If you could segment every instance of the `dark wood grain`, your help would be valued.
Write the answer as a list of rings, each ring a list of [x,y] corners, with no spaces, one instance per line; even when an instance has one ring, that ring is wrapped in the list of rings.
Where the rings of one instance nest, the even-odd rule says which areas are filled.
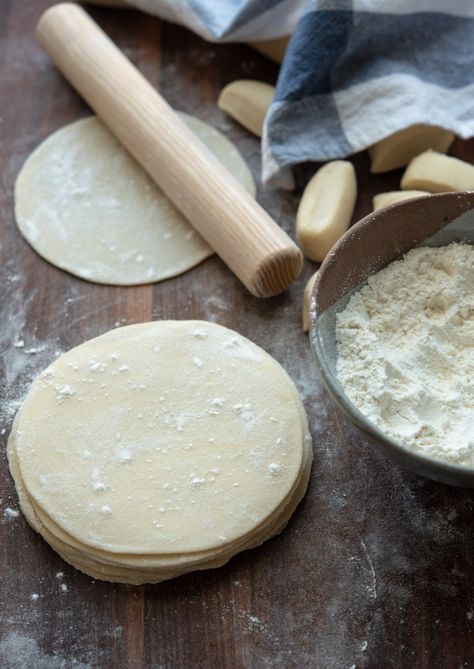
[[[34,24],[48,0],[2,1],[0,5],[0,126],[2,187],[0,193],[0,304],[1,440],[4,447],[15,405],[36,373],[61,352],[118,324],[165,318],[204,318],[229,326],[254,340],[282,363],[298,385],[308,411],[314,443],[315,461],[309,492],[284,533],[258,549],[240,555],[219,570],[196,573],[157,586],[129,587],[96,582],[65,564],[21,519],[4,516],[6,508],[19,508],[3,454],[0,461],[0,668],[5,669],[122,669],[305,669],[394,668],[459,669],[474,664],[472,637],[474,623],[472,513],[473,493],[443,486],[415,477],[385,459],[356,434],[321,388],[299,320],[304,282],[315,267],[308,263],[300,280],[284,295],[263,302],[251,297],[219,260],[213,257],[183,276],[153,286],[120,288],[91,285],[55,269],[38,257],[20,237],[13,220],[13,188],[15,176],[30,151],[51,131],[90,112],[41,52],[34,38]],[[94,8],[93,16],[173,105],[213,123],[235,141],[259,177],[259,142],[218,112],[215,101],[221,86],[236,78],[253,77],[272,82],[277,74],[276,66],[243,45],[209,45],[184,30],[134,12]],[[368,213],[372,194],[397,187],[401,172],[370,177],[366,154],[354,157],[361,191],[354,219]],[[313,166],[298,170],[299,192],[279,195],[259,188],[259,202],[292,234],[296,202]],[[456,142],[454,154],[473,160],[474,143]],[[14,348],[17,339],[24,339],[25,349]]]

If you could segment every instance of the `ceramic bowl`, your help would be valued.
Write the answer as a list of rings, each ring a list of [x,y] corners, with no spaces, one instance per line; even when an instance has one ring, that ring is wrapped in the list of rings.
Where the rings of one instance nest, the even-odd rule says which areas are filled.
[[[362,414],[347,396],[337,377],[336,367],[337,353],[335,336],[336,314],[344,309],[352,293],[364,285],[369,277],[417,246],[443,246],[455,241],[474,244],[474,192],[436,194],[405,201],[374,212],[362,219],[348,230],[332,249],[321,266],[312,292],[310,339],[316,362],[326,387],[340,408],[358,429],[384,454],[417,474],[451,485],[474,488],[474,469],[444,462],[410,450],[385,434]]]

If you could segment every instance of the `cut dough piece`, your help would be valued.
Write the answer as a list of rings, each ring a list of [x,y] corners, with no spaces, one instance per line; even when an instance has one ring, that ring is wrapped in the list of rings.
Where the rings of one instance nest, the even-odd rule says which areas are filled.
[[[421,124],[417,124],[399,131],[380,141],[369,148],[369,153],[371,160],[371,173],[382,173],[406,166],[413,158],[429,149],[444,153],[448,150],[455,137],[453,133],[440,127]]]
[[[254,42],[250,42],[250,46],[270,59],[280,64],[282,64],[291,35],[269,40]]]
[[[303,298],[302,321],[303,332],[307,332],[310,327],[310,317],[311,297],[313,289],[318,274],[317,270],[309,279],[306,284],[304,291]]]
[[[305,255],[316,262],[322,262],[329,251],[335,243],[349,227],[355,204],[357,193],[357,186],[354,168],[350,162],[344,161],[333,161],[327,163],[319,169],[307,185],[303,193],[298,209],[296,219],[296,234]]]
[[[214,252],[139,165],[118,142],[97,117],[90,117],[69,125],[49,136],[29,157],[18,176],[15,187],[15,215],[20,232],[40,255],[58,267],[89,281],[119,285],[131,285],[154,282],[185,272]],[[243,158],[229,140],[209,125],[186,114],[181,114],[186,123],[251,194],[256,195],[252,176]]]
[[[276,89],[272,86],[263,82],[251,80],[237,80],[229,84],[222,90],[218,99],[218,107],[234,119],[251,132],[260,137],[262,136],[263,126],[265,117],[273,99]]]
[[[279,364],[257,346],[234,332],[212,323],[196,321],[167,321],[130,326],[112,331],[65,353],[35,380],[15,420],[8,446],[9,462],[24,513],[32,526],[69,562],[95,577],[132,583],[157,582],[192,570],[218,566],[240,551],[258,545],[282,529],[306,490],[311,463],[310,441],[305,413],[294,385]]]
[[[424,196],[429,195],[428,191],[414,190],[408,190],[406,191],[393,191],[380,193],[374,196],[373,201],[373,209],[374,211],[391,205],[399,202]]]
[[[474,190],[474,166],[462,160],[432,151],[428,151],[413,159],[406,169],[401,181],[402,190],[420,189],[434,193],[439,192],[462,191]]]

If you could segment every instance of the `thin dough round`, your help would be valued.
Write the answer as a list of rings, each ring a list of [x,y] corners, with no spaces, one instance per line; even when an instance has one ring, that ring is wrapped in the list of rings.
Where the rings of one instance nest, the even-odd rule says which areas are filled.
[[[15,216],[20,232],[41,256],[56,266],[88,281],[118,285],[132,285],[155,282],[185,272],[213,253],[209,246],[97,117],[93,116],[73,123],[55,132],[42,142],[26,161],[15,183]],[[181,114],[186,123],[254,197],[255,185],[250,171],[238,150],[226,137],[206,123],[186,114]]]
[[[30,523],[66,560],[95,577],[134,583],[163,580],[193,569],[218,566],[240,551],[259,544],[282,529],[306,490],[311,463],[311,449],[305,413],[295,387],[280,365],[252,342],[216,324],[197,321],[163,321],[119,328],[88,342],[61,356],[35,380],[18,414],[9,441],[9,461],[24,512]]]

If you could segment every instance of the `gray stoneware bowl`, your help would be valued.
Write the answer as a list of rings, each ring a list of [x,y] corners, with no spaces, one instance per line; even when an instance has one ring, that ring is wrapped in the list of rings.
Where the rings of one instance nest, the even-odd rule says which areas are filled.
[[[326,387],[338,405],[357,428],[388,457],[415,473],[451,485],[474,488],[474,469],[447,463],[411,451],[383,433],[364,416],[347,397],[337,378],[336,365],[337,356],[335,336],[336,314],[345,307],[352,293],[366,283],[368,278],[416,246],[443,246],[455,241],[474,244],[474,191],[470,192],[437,194],[402,202],[377,211],[365,217],[348,230],[333,248],[324,261],[319,271],[312,295],[310,340],[317,364]]]

